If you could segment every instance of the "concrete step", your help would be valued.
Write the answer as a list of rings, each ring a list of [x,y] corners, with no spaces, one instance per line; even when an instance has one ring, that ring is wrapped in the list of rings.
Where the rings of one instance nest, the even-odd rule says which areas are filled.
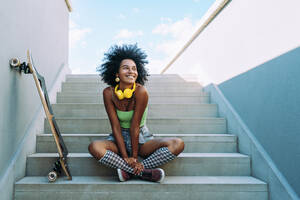
[[[182,78],[178,77],[163,78],[155,77],[151,77],[147,79],[149,80],[145,82],[145,85],[155,83],[165,84],[166,83],[174,83],[181,84],[192,82],[197,82],[199,85],[200,83],[196,81],[187,81]],[[70,83],[77,82],[75,83],[83,82],[87,82],[96,83],[105,84],[101,79],[101,77],[85,78],[79,77],[81,78],[74,78],[70,77],[72,78],[66,78],[66,81],[64,82]]]
[[[171,84],[167,83],[169,84],[155,84],[151,86],[146,87],[149,92],[163,92],[167,91],[174,92],[195,92],[195,93],[199,92],[203,89],[201,85],[197,83],[198,84],[183,83],[185,84]],[[64,82],[63,84],[62,82],[62,90],[63,92],[80,91],[87,91],[94,92],[101,91],[105,88],[108,86],[102,84],[90,82],[81,82],[83,83],[77,82],[71,82],[73,83],[68,82]]]
[[[146,78],[149,80],[155,79],[156,80],[162,80],[179,79],[188,81],[191,80],[199,79],[199,75],[193,74],[151,74]],[[67,76],[66,74],[66,79],[72,78],[75,79],[82,79],[86,78],[88,79],[97,78],[101,79],[101,76],[98,74],[68,74]]]
[[[99,74],[68,74],[67,73],[66,78],[96,78],[100,77]],[[180,74],[151,74],[147,77],[150,78],[164,78],[177,77],[177,78],[182,76],[178,75]]]
[[[148,81],[147,82],[169,82],[187,82],[184,78],[179,75],[175,74],[162,75],[158,74],[153,74],[147,77]],[[101,78],[99,75],[95,74],[80,74],[74,75],[76,74],[66,75],[66,81],[69,82],[101,82]]]
[[[147,118],[147,125],[151,133],[170,134],[168,133],[177,134],[226,134],[226,120],[223,118],[164,118]],[[103,133],[111,133],[111,126],[107,118],[56,118],[57,123],[62,134],[63,133],[86,133],[90,134]],[[51,133],[50,130],[49,124],[45,118],[44,129],[44,133]]]
[[[144,86],[148,87],[146,88],[159,87],[168,87],[177,86],[181,87],[186,86],[186,87],[193,86],[198,86],[202,87],[202,86],[199,82],[195,81],[186,81],[182,79],[177,79],[167,80],[161,79],[163,80],[158,79],[156,80],[152,80],[145,82]],[[70,79],[65,79],[67,80],[63,83],[70,84],[76,84],[74,85],[81,84],[96,84],[102,87],[108,87],[108,85],[102,81],[101,80],[100,78],[87,79],[82,78],[72,79],[68,78]]]
[[[233,135],[225,134],[154,134],[154,138],[163,138],[176,137],[181,138],[185,142],[185,146],[184,153],[190,153],[194,152],[203,153],[233,153],[237,152],[237,136]],[[70,153],[88,153],[88,146],[92,141],[99,140],[104,140],[109,134],[62,134],[63,138],[66,145]],[[38,134],[36,140],[37,147],[36,151],[39,153],[56,153],[57,149],[52,134]]]
[[[118,181],[117,177],[100,177],[78,176],[74,176],[72,181],[68,181],[63,178],[58,179],[55,183],[49,183],[46,177],[34,176],[36,177],[26,177],[15,183],[15,200],[30,200],[47,199],[68,200],[97,199],[102,200],[106,199],[115,200],[123,199],[138,200],[144,199],[177,200],[197,200],[201,199],[210,200],[264,200],[268,200],[268,191],[266,183],[252,177],[246,176],[239,176],[235,177],[225,176],[167,176],[162,184],[143,181],[136,179],[130,180],[124,183]]]
[[[200,92],[195,93],[193,92],[186,93],[170,92],[166,91],[168,92],[155,92],[149,93],[149,104],[179,104],[183,103],[187,104],[206,103],[210,103],[210,96],[208,93]],[[59,92],[57,93],[56,102],[59,103],[103,103],[103,97],[99,90],[98,92],[94,91],[95,92]]]
[[[171,176],[246,176],[250,176],[250,159],[247,155],[243,155],[238,153],[181,153],[177,158],[160,167],[165,170],[166,175]],[[111,176],[116,175],[116,170],[105,166],[100,163],[88,153],[69,153],[67,161],[71,172],[73,176]],[[26,166],[26,176],[40,176],[47,175],[52,168],[54,163],[58,157],[58,153],[36,153],[27,157]]]
[[[148,117],[153,118],[162,116],[163,117],[191,117],[195,116],[200,117],[217,117],[218,112],[217,111],[217,104],[148,104]],[[53,104],[52,106],[54,113],[56,117],[106,117],[107,115],[105,109],[104,104],[82,104],[84,103],[78,104],[75,103],[71,104],[64,104],[60,103],[58,104]]]

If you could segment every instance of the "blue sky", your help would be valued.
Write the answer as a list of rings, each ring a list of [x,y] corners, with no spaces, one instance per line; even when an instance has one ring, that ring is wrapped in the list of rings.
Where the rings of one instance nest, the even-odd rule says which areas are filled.
[[[113,0],[109,1],[99,0],[71,0],[73,11],[70,16],[70,50],[69,63],[73,73],[96,73],[96,66],[100,65],[102,61],[104,53],[114,44],[131,44],[136,43],[147,53],[149,63],[147,67],[151,73],[159,73],[185,43],[196,30],[199,26],[199,22],[202,17],[215,0],[165,0],[161,1],[155,0],[149,1],[133,0],[129,1]]]

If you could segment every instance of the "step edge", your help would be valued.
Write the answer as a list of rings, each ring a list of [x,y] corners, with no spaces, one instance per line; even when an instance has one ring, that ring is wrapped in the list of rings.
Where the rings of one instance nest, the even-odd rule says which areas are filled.
[[[250,156],[244,154],[238,153],[182,153],[178,155],[178,158],[239,158],[250,159]],[[29,158],[53,158],[51,157],[55,158],[58,157],[58,153],[34,153],[27,156]],[[68,155],[68,158],[92,158],[92,155],[89,153],[74,153],[70,152]]]

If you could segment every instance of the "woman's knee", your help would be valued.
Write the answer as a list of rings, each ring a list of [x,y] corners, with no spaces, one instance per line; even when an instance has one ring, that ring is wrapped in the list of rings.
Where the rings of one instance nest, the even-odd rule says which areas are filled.
[[[179,154],[184,150],[184,141],[180,138],[172,138],[169,143],[168,148],[171,153],[177,156]]]
[[[97,159],[101,159],[105,154],[106,150],[105,145],[104,146],[101,142],[97,141],[93,141],[95,142],[90,143],[88,147],[88,149],[91,155],[92,155]]]

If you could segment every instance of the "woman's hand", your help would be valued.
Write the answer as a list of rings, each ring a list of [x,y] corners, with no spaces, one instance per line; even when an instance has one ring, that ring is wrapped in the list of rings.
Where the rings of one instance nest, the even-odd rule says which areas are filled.
[[[134,174],[137,175],[141,173],[144,169],[144,165],[142,163],[138,162],[136,162],[135,166],[133,170],[134,170]]]
[[[127,162],[128,165],[133,168],[133,173],[136,175],[140,174],[144,169],[144,167],[142,163],[138,162],[136,158],[132,157],[128,157],[130,158],[124,158],[125,162]]]
[[[124,158],[125,162],[127,162],[127,163],[130,167],[134,168],[136,163],[137,163],[137,159],[133,157],[128,157],[130,158]]]

